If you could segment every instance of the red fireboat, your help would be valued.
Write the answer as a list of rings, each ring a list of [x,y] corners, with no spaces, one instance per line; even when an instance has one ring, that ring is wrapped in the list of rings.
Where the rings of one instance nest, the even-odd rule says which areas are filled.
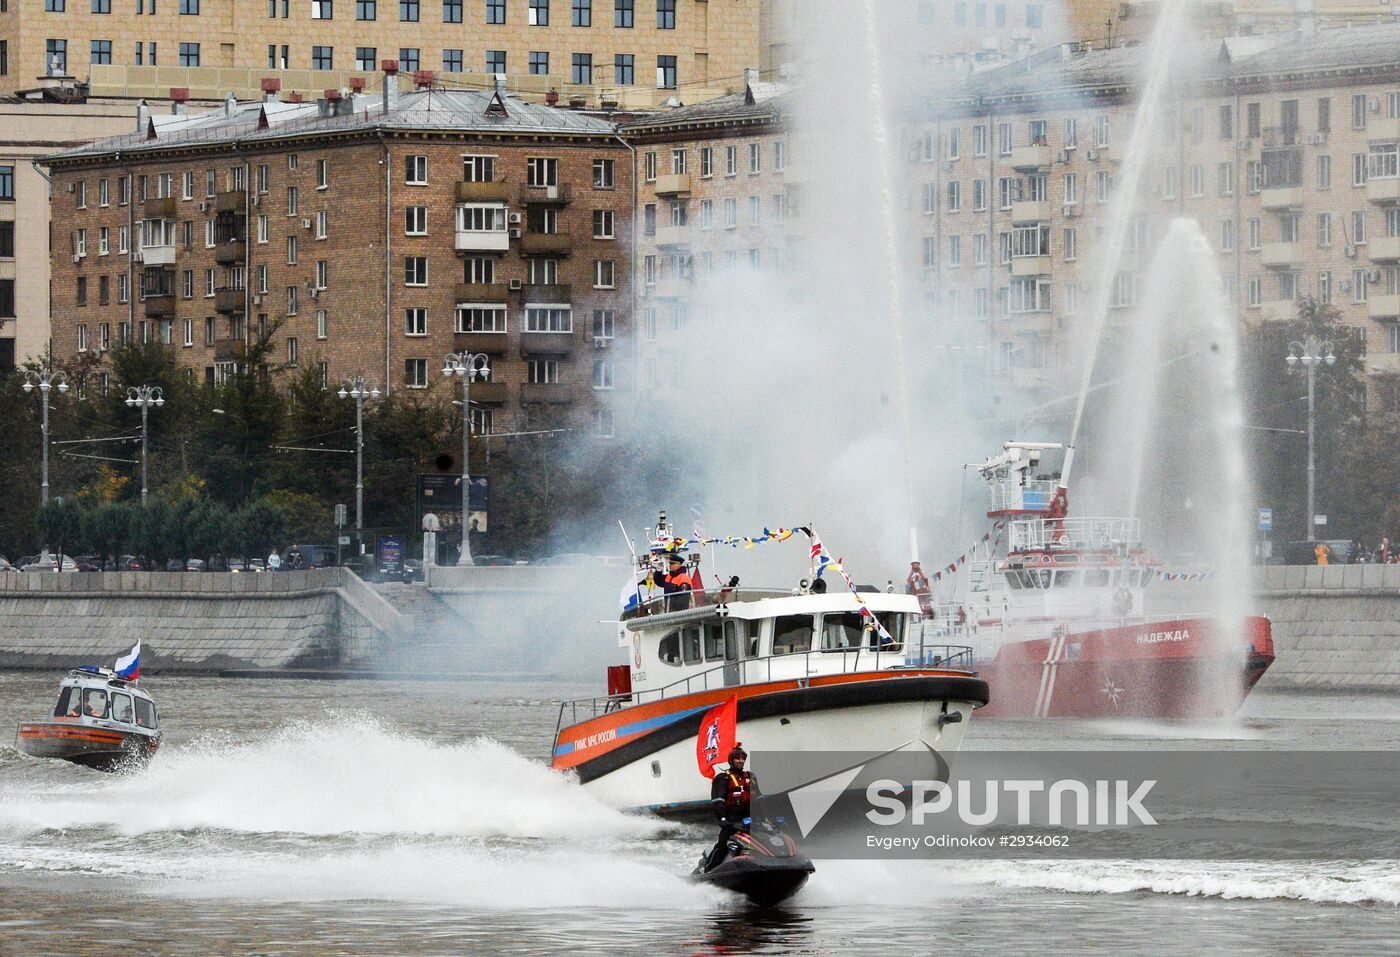
[[[1067,480],[1074,449],[1069,449],[1061,478],[1032,477],[1043,451],[1061,448],[1058,444],[1007,442],[1002,452],[978,467],[993,497],[987,516],[1006,537],[1003,554],[994,535],[982,555],[969,562],[967,579],[950,598],[927,602],[923,641],[970,645],[973,668],[989,683],[990,702],[980,714],[994,718],[1102,718],[1195,719],[1232,716],[1274,659],[1269,620],[1249,615],[1232,627],[1213,616],[1153,617],[1144,610],[1145,589],[1162,577],[1159,565],[1143,550],[1138,519],[1069,517]]]

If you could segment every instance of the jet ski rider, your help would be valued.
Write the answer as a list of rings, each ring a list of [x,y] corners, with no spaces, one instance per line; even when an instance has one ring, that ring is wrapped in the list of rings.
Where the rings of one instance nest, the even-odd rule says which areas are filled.
[[[737,742],[728,755],[729,769],[716,775],[712,783],[712,802],[720,827],[719,835],[715,846],[707,857],[707,870],[721,863],[725,855],[728,840],[736,832],[749,830],[745,820],[750,816],[751,799],[760,795],[756,777],[745,769],[747,753]]]

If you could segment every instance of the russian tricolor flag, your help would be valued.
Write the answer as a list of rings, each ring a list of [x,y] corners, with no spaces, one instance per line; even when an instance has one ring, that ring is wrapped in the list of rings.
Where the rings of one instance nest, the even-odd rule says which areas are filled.
[[[118,677],[133,681],[139,679],[139,664],[141,645],[139,640],[128,654],[117,659],[114,668]]]

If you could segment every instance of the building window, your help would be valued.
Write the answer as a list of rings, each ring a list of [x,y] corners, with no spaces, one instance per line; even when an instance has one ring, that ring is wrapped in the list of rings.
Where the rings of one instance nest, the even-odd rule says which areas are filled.
[[[198,15],[200,11],[200,5],[199,0],[179,0],[179,15]],[[151,6],[154,8],[154,1]]]
[[[426,286],[428,282],[427,256],[410,256],[405,258],[405,285],[412,286]]]
[[[737,146],[730,145],[725,148],[726,165],[725,176],[733,176],[737,175],[737,160],[738,150]]]
[[[200,64],[200,43],[193,43],[181,42],[179,45],[178,61],[180,66],[187,67],[198,67]]]
[[[286,313],[290,317],[298,314],[298,293],[299,287],[294,285],[286,287],[287,302]]]
[[[486,0],[486,24],[506,24],[506,0]]]
[[[325,309],[316,311],[316,338],[320,340],[324,340],[328,338],[328,315]]]
[[[443,0],[443,23],[463,23],[463,0]]]
[[[403,72],[416,72],[420,67],[420,48],[400,48],[399,53],[399,57],[400,67]]]
[[[507,330],[507,314],[505,306],[479,305],[481,306],[461,306],[457,308],[455,330],[459,333],[487,333],[504,334]]]
[[[592,318],[592,335],[595,340],[612,340],[615,336],[615,315],[613,310],[594,310]]]
[[[676,0],[657,0],[657,29],[676,30]]]
[[[312,67],[313,70],[329,70],[333,69],[333,47],[317,45],[312,47],[311,55]]]
[[[1367,104],[1368,96],[1365,94],[1356,94],[1351,97],[1352,111],[1352,128],[1358,130],[1365,129],[1367,124]]]
[[[572,333],[572,309],[568,306],[534,306],[526,305],[524,313],[524,333]]]
[[[598,209],[593,211],[593,239],[615,239],[614,226],[614,211]]]
[[[488,74],[503,74],[507,72],[507,56],[506,51],[500,50],[488,50],[486,53],[486,64],[485,69]]]
[[[634,0],[614,0],[614,27],[619,28],[632,28],[634,24]]]
[[[356,19],[360,21],[372,21],[376,20],[377,14],[377,0],[356,0]]]
[[[108,40],[92,40],[90,46],[90,63],[98,65],[108,65],[112,63],[112,41]]]
[[[313,0],[312,5],[312,19],[317,20],[329,20],[333,19],[333,0]]]
[[[378,67],[377,60],[377,48],[361,47],[357,47],[355,57],[355,67],[356,71],[371,72],[376,71]]]
[[[761,146],[757,143],[751,143],[749,146],[749,168],[748,172],[752,175],[761,172]]]
[[[294,236],[289,236],[286,241],[287,251],[287,264],[296,264],[298,260],[298,237]]]
[[[595,360],[593,364],[593,389],[598,390],[610,390],[614,388],[613,366],[610,360]]]
[[[428,156],[419,154],[405,156],[405,184],[410,185],[428,185]]]
[[[45,46],[46,64],[50,65],[60,73],[67,74],[67,39],[46,39]]]
[[[405,312],[405,336],[427,336],[427,310],[423,308],[407,308]]]
[[[420,19],[420,5],[419,0],[400,0],[399,5],[400,22],[418,22]]]
[[[316,288],[320,290],[324,290],[328,288],[328,261],[324,260],[320,260],[316,262],[316,274],[315,278]]]
[[[615,262],[611,260],[596,260],[595,264],[594,277],[594,288],[601,289],[611,289],[615,287]]]
[[[614,189],[615,180],[614,176],[615,170],[615,161],[611,159],[594,159],[593,164],[593,189]]]
[[[529,69],[529,73],[533,75],[547,75],[549,72],[549,53],[546,51],[530,51],[528,55]]]
[[[528,0],[528,24],[534,26],[547,26],[549,22],[549,0]]]
[[[405,359],[405,384],[408,388],[421,389],[427,388],[428,384],[427,365],[427,360],[421,358]]]
[[[673,55],[661,55],[657,56],[656,84],[658,89],[676,89],[678,84],[677,71],[677,57]]]
[[[700,148],[700,169],[702,178],[709,178],[713,176],[713,147],[706,147]]]
[[[444,49],[442,56],[443,71],[446,73],[462,73],[464,70],[464,52],[460,49]]]
[[[592,85],[592,55],[585,53],[573,53],[572,57],[571,74],[571,83],[578,85]]]
[[[619,85],[635,85],[634,58],[633,54],[616,54],[614,58],[614,84]]]
[[[427,235],[427,206],[410,206],[405,208],[405,235]]]
[[[527,161],[527,187],[552,187],[557,185],[558,167],[558,160],[553,158],[529,157]]]
[[[571,25],[575,27],[591,27],[592,0],[572,0],[571,13]]]
[[[558,360],[532,359],[527,362],[527,381],[531,384],[558,384],[559,380]]]

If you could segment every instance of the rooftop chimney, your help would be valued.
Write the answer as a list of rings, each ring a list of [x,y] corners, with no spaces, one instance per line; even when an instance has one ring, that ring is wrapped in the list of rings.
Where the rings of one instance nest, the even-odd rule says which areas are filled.
[[[291,92],[287,97],[286,102],[296,104],[304,103],[304,96],[299,92]]]
[[[171,101],[171,111],[173,115],[187,115],[186,103],[190,98],[190,92],[188,88],[171,88],[169,94]]]
[[[227,94],[224,103],[224,112],[226,117],[232,117],[236,113],[237,107],[237,100],[235,95],[232,91]]]
[[[419,70],[414,72],[413,77],[416,89],[430,88],[434,80],[434,72],[429,70]]]
[[[139,101],[137,109],[136,126],[137,133],[144,135],[148,130],[150,119],[150,112],[149,107],[146,101],[143,99]]]
[[[367,80],[363,77],[352,77],[349,81],[349,87],[353,93],[361,93],[367,88]]]
[[[266,77],[261,79],[261,87],[264,102],[274,102],[278,100],[278,94],[281,88],[281,80],[277,77]]]
[[[548,106],[552,107],[556,106],[559,100],[559,94],[557,90],[552,88],[545,94],[545,101]]]
[[[399,60],[384,60],[380,63],[383,74],[383,84],[382,113],[387,114],[392,110],[397,108],[398,90],[396,77],[399,71]]]

